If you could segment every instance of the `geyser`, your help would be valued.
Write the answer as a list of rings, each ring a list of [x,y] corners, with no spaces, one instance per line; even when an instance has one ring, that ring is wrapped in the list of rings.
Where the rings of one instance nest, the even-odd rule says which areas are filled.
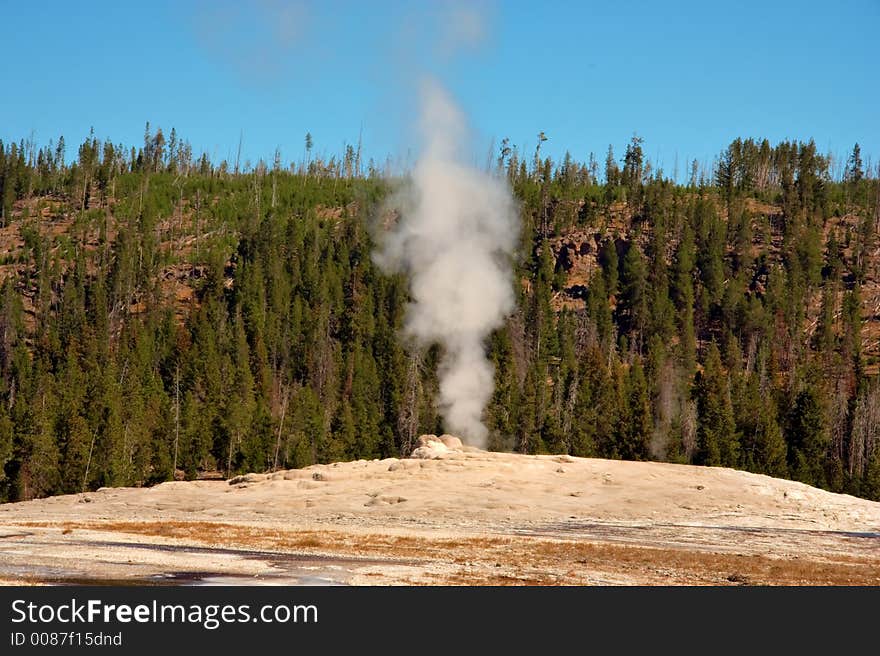
[[[460,435],[473,446],[485,447],[488,431],[481,417],[494,388],[494,370],[485,353],[485,339],[514,308],[511,259],[519,233],[518,211],[505,179],[466,164],[466,125],[463,115],[445,91],[432,80],[422,84],[420,129],[423,142],[421,154],[410,176],[391,201],[401,218],[386,236],[376,261],[387,271],[402,271],[409,276],[412,301],[406,315],[405,332],[423,346],[435,343],[443,345],[438,402],[447,430]]]

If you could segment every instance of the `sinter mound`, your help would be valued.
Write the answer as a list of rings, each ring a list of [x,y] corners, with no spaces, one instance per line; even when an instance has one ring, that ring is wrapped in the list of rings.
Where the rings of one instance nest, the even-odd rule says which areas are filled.
[[[0,579],[14,581],[146,579],[186,574],[226,582],[264,580],[287,583],[322,581],[361,584],[596,584],[880,584],[880,503],[828,492],[799,483],[725,468],[487,452],[463,445],[456,436],[421,436],[411,458],[336,463],[264,474],[249,474],[226,481],[167,482],[148,489],[116,488],[0,506]]]

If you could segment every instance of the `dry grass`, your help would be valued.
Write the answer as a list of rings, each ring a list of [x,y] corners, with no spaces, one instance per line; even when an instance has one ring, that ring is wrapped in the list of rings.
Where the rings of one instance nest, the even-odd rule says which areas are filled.
[[[439,584],[446,585],[579,585],[608,582],[653,585],[880,585],[880,558],[845,556],[823,560],[809,557],[784,559],[760,555],[736,554],[687,549],[663,548],[530,536],[491,536],[454,539],[380,534],[364,534],[333,530],[278,530],[254,526],[209,522],[110,522],[31,523],[27,525],[60,527],[64,533],[82,529],[170,539],[183,543],[238,549],[257,549],[277,552],[363,558],[386,562],[390,569],[400,565],[413,574],[387,575],[375,570],[366,575],[377,583]]]

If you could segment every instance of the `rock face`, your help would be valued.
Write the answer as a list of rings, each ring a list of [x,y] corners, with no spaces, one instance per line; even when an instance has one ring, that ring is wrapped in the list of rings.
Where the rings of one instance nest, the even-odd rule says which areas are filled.
[[[427,434],[418,437],[418,447],[411,453],[410,457],[418,459],[435,459],[444,457],[453,451],[462,451],[464,447],[460,438],[451,435],[445,434],[439,437],[432,434]]]
[[[447,434],[443,434],[438,438],[448,449],[453,450],[463,450],[463,444],[460,438],[458,437]]]

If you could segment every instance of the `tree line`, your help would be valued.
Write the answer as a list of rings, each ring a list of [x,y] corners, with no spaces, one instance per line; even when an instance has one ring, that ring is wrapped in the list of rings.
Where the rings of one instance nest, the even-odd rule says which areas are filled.
[[[278,152],[271,164],[214,163],[171,131],[169,138],[147,125],[142,146],[129,148],[90,136],[69,159],[63,139],[42,149],[28,142],[0,144],[0,276],[0,500],[17,500],[117,485],[145,485],[171,479],[306,466],[315,462],[406,455],[419,433],[444,431],[436,402],[439,347],[419,350],[399,338],[408,299],[405,279],[380,272],[370,255],[389,217],[382,203],[397,182],[361,160],[360,147],[347,147],[342,157],[313,157],[311,134],[306,139],[306,161],[282,168]],[[829,489],[880,500],[880,391],[868,300],[877,286],[876,232],[880,213],[880,184],[854,147],[840,180],[831,175],[832,160],[809,142],[735,141],[720,154],[710,174],[693,165],[687,183],[677,184],[644,157],[642,139],[633,137],[619,162],[610,147],[604,164],[542,158],[539,146],[531,158],[505,140],[493,165],[519,199],[522,230],[516,269],[517,310],[485,345],[495,367],[496,388],[485,416],[493,449],[727,466],[799,480]],[[557,245],[570,234],[584,235],[593,264],[587,285],[573,285]]]

